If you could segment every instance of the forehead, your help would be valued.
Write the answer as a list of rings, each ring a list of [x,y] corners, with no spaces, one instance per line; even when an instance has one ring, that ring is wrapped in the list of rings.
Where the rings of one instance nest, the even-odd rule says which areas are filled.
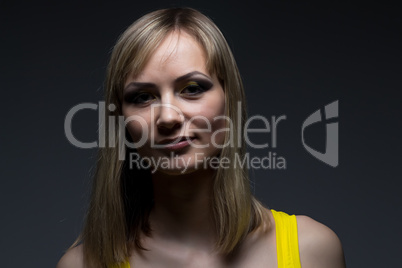
[[[144,80],[158,80],[172,76],[173,77],[177,77],[193,71],[198,71],[209,75],[206,64],[206,52],[193,36],[184,31],[173,31],[167,35],[159,45],[153,52],[141,71],[135,77],[131,76],[128,80],[134,79],[138,81]]]

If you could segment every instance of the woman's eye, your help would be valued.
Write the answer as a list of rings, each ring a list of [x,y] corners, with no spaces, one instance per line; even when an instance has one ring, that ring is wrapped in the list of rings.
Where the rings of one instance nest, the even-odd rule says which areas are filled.
[[[147,93],[137,93],[139,94],[134,94],[136,95],[132,97],[131,102],[135,104],[145,104],[153,100],[154,98],[155,97],[151,94]]]
[[[206,91],[205,87],[201,86],[199,83],[195,82],[190,82],[185,86],[181,92],[181,94],[190,95],[188,96],[193,96],[201,93],[205,91]]]

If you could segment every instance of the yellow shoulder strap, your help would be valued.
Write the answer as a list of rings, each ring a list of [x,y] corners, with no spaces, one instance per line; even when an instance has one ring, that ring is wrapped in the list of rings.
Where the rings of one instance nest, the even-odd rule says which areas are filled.
[[[278,263],[278,268],[301,268],[299,253],[297,226],[296,215],[289,215],[283,212],[278,212],[271,209],[273,215],[275,220],[276,230],[277,259]]]
[[[116,264],[109,268],[130,268],[130,265],[128,261],[126,261],[126,262],[118,264]]]

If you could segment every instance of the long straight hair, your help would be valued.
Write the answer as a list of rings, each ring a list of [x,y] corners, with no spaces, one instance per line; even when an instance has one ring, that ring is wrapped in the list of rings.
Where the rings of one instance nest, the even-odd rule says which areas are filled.
[[[130,169],[126,160],[119,160],[119,149],[122,143],[118,122],[110,122],[111,118],[122,116],[123,87],[128,74],[136,75],[142,70],[152,54],[167,35],[173,31],[184,31],[194,37],[205,50],[207,69],[212,74],[216,74],[224,90],[226,107],[225,113],[232,121],[233,133],[226,132],[225,143],[232,138],[232,144],[223,148],[219,155],[235,161],[236,157],[242,160],[246,152],[245,143],[238,133],[243,127],[247,118],[244,91],[237,65],[230,49],[222,33],[210,19],[198,11],[190,8],[171,8],[152,12],[135,21],[119,38],[112,52],[108,68],[105,86],[105,94],[106,108],[112,103],[117,108],[113,111],[106,109],[106,126],[115,125],[113,133],[106,132],[106,142],[112,134],[116,139],[105,147],[99,149],[97,167],[94,178],[90,202],[83,231],[73,246],[83,243],[84,259],[87,267],[106,267],[126,261],[133,247],[144,249],[140,241],[140,234],[150,235],[151,231],[148,220],[153,198],[151,175],[149,171]],[[223,254],[230,254],[245,237],[262,224],[264,207],[251,195],[247,165],[230,165],[230,168],[221,168],[216,171],[213,190],[213,212],[217,233],[216,250]],[[133,149],[125,148],[127,154]]]

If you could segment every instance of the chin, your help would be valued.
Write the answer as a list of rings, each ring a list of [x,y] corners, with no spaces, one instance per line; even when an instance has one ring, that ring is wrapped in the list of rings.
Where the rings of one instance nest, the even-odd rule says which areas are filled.
[[[175,169],[160,169],[162,168],[156,169],[155,173],[156,172],[160,174],[163,174],[171,176],[177,176],[190,174],[197,171],[198,170],[193,167],[187,167],[189,168]]]

